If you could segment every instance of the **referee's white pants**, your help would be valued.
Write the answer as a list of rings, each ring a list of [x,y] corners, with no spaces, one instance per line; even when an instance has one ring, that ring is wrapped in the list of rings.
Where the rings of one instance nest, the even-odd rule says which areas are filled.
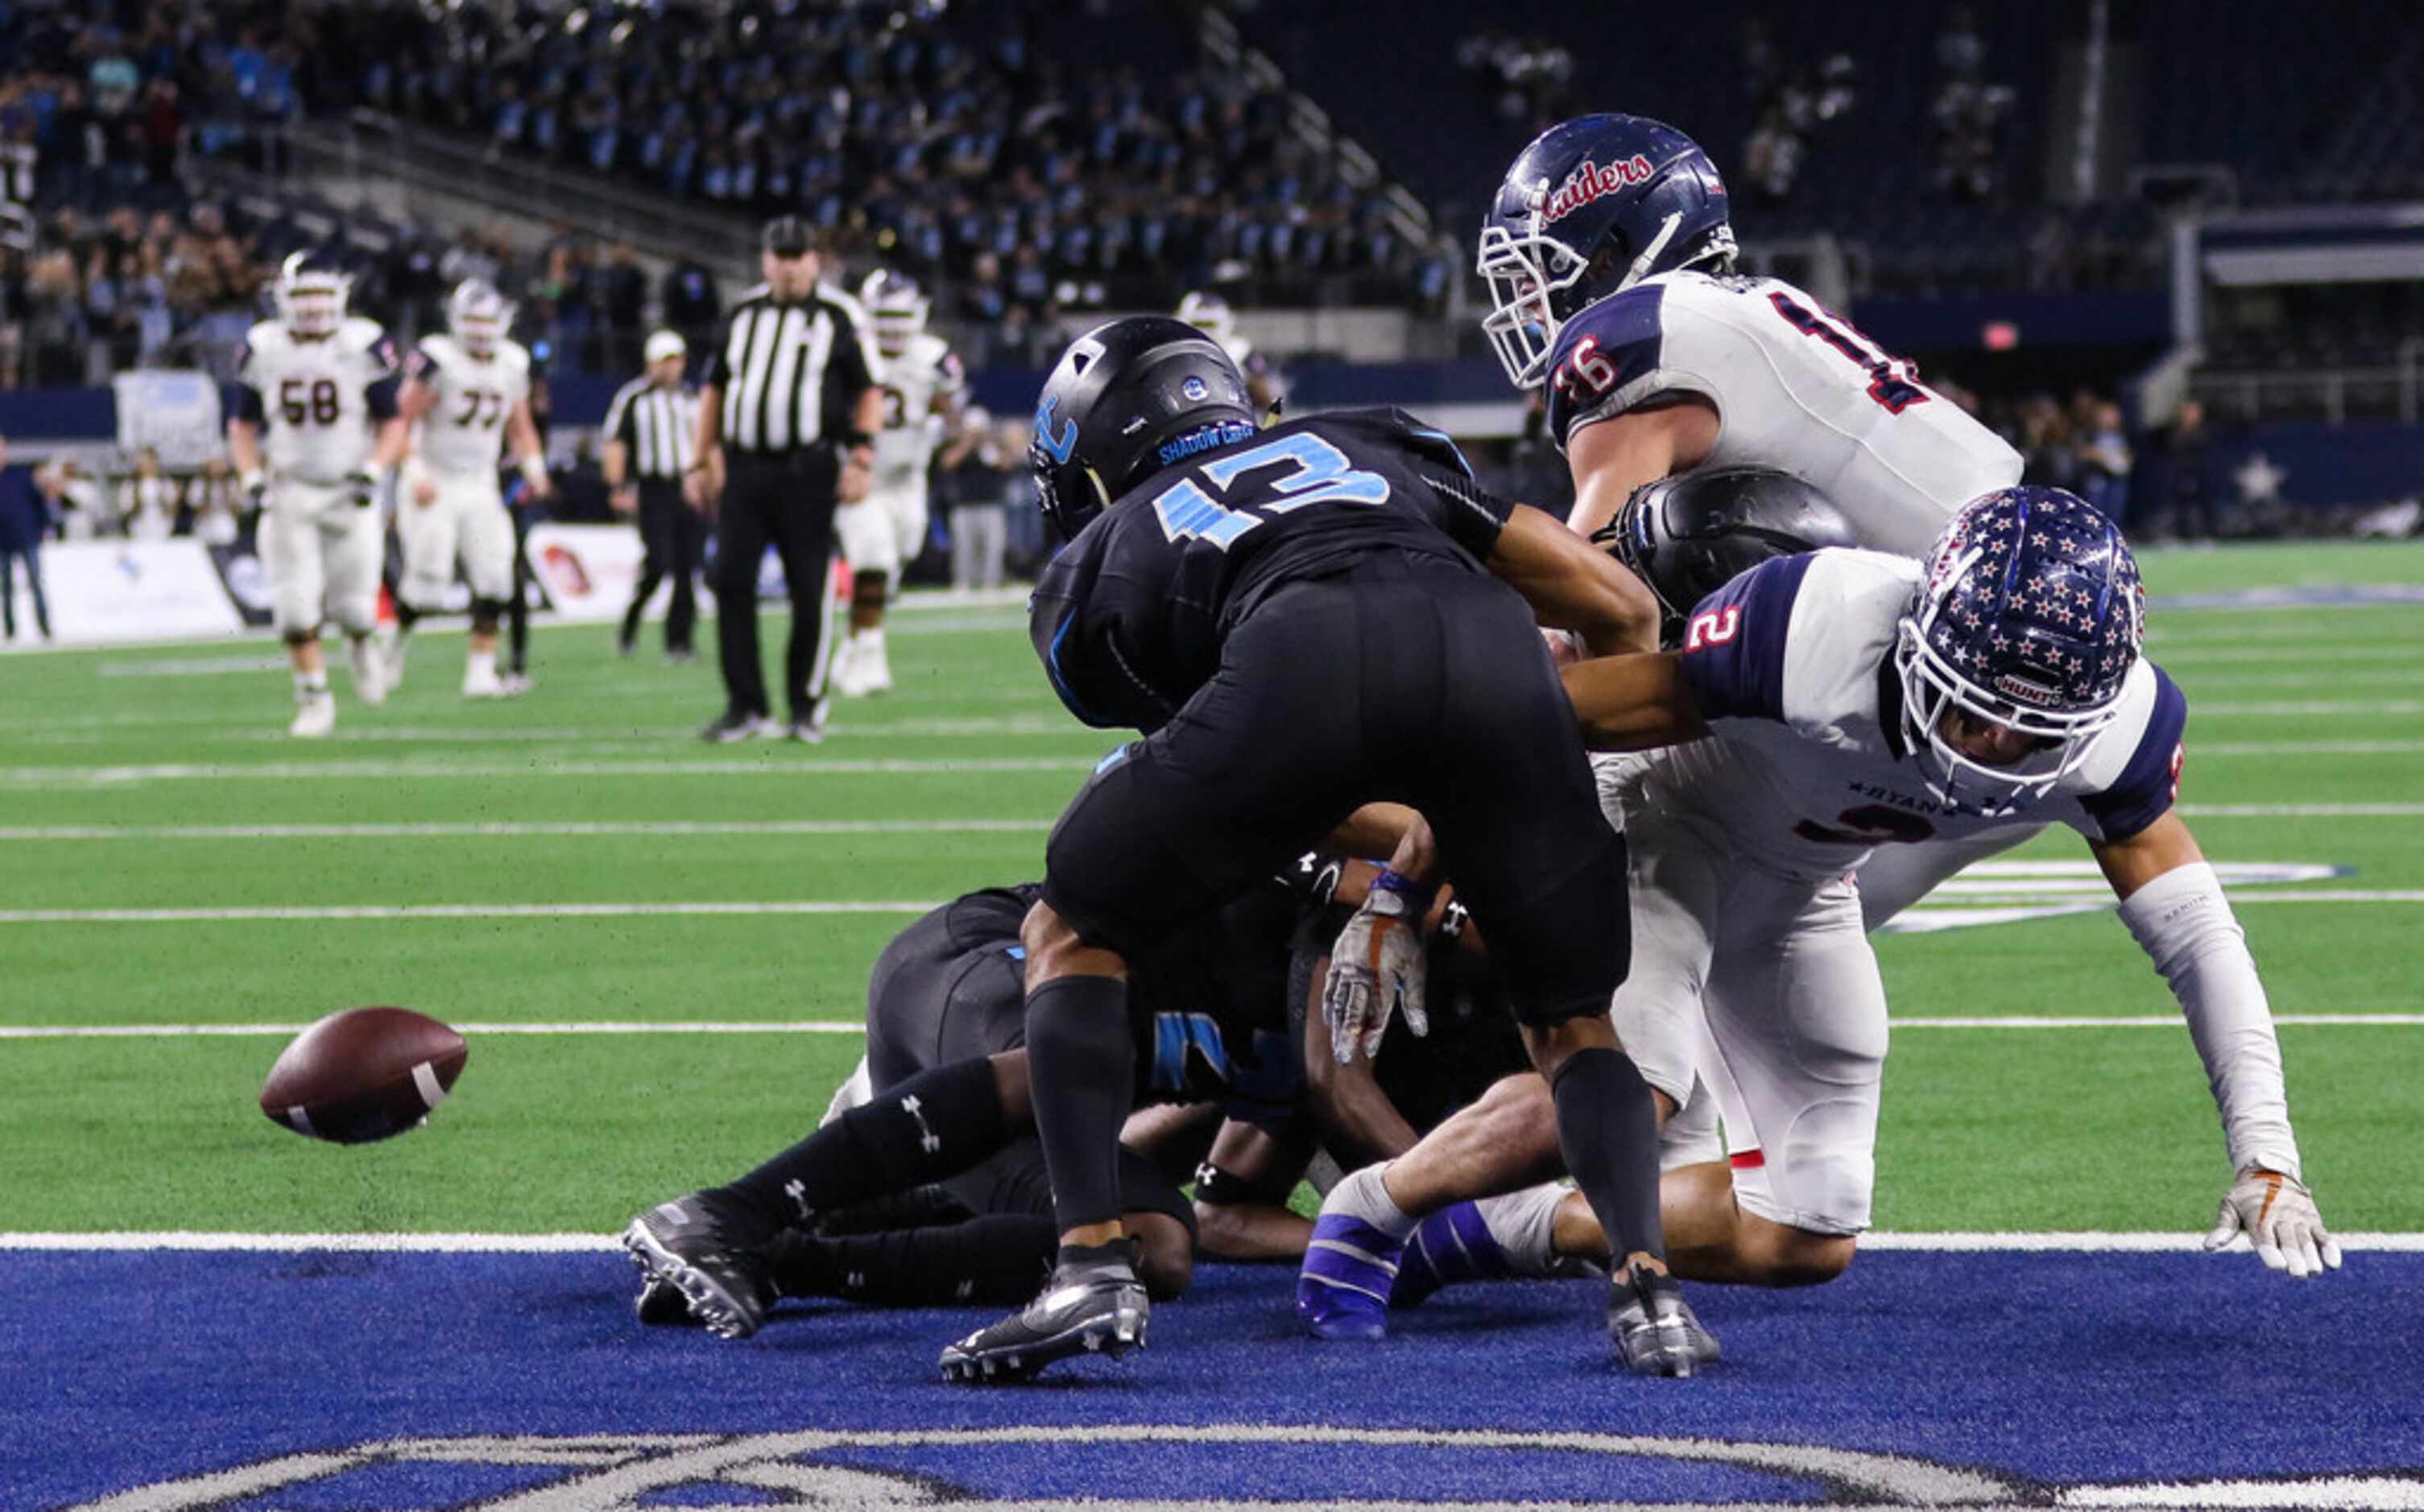
[[[259,532],[262,559],[272,588],[274,623],[280,634],[291,638],[314,634],[325,619],[333,619],[350,635],[365,635],[375,629],[383,533],[379,509],[354,503],[350,487],[279,478],[271,485]]]
[[[413,609],[426,613],[443,610],[458,559],[473,598],[503,601],[512,593],[513,527],[493,474],[447,474],[410,468],[400,482],[396,519],[405,567],[399,596]],[[423,482],[436,485],[436,498],[425,505],[414,497]]]

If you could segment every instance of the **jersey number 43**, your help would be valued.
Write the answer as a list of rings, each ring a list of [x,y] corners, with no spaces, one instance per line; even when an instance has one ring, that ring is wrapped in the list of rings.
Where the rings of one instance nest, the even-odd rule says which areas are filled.
[[[1284,464],[1295,470],[1267,485],[1273,496],[1250,508],[1233,509],[1219,501],[1191,477],[1156,496],[1151,506],[1168,540],[1202,539],[1224,552],[1238,539],[1263,523],[1265,516],[1282,516],[1318,502],[1336,501],[1368,505],[1383,503],[1390,498],[1390,485],[1380,474],[1351,469],[1346,454],[1316,435],[1300,432],[1279,440],[1202,465],[1198,470],[1224,499],[1248,472]]]

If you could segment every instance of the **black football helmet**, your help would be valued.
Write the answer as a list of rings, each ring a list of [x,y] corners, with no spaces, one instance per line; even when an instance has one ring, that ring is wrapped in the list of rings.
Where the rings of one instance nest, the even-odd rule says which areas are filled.
[[[1243,378],[1225,350],[1200,329],[1168,316],[1134,316],[1102,325],[1073,342],[1042,389],[1028,455],[1043,512],[1064,538],[1073,538],[1119,497],[1152,474],[1203,452],[1258,434]]]
[[[1612,521],[1590,537],[1648,583],[1662,607],[1662,643],[1671,647],[1680,644],[1683,624],[1695,606],[1732,578],[1768,559],[1826,548],[1858,546],[1848,521],[1821,490],[1790,473],[1763,468],[1739,467],[1673,474],[1637,487]]]

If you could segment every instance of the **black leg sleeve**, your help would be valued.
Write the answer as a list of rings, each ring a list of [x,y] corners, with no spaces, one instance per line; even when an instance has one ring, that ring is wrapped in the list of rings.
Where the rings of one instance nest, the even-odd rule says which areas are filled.
[[[808,1223],[819,1211],[832,1211],[960,1173],[999,1148],[1007,1133],[998,1088],[990,1061],[979,1058],[935,1068],[896,1085],[715,1193],[769,1228]]]
[[[1031,1297],[1048,1271],[1058,1246],[1052,1218],[1030,1215],[984,1215],[953,1224],[832,1237],[785,1233],[769,1245],[766,1254],[776,1288],[786,1297],[833,1297],[876,1306],[945,1306],[960,1303],[1014,1304]]]
[[[1574,1053],[1559,1070],[1553,1090],[1561,1149],[1570,1171],[1603,1225],[1618,1265],[1637,1250],[1665,1259],[1659,1202],[1659,1142],[1653,1094],[1629,1057],[1615,1049],[1590,1048]]]
[[[1118,1219],[1121,1212],[1119,1134],[1132,1103],[1135,1050],[1128,1021],[1126,982],[1109,977],[1072,976],[1051,979],[1030,993],[1027,1000],[1026,1031],[1036,1125],[1052,1182],[1056,1218],[1060,1230]]]
[[[744,469],[736,462],[734,477],[726,489],[719,517],[714,588],[717,599],[719,652],[728,705],[735,709],[764,715],[769,709],[759,656],[757,591],[758,569],[767,541],[761,497],[753,481],[743,484]],[[750,465],[744,472],[753,476],[758,470]]]

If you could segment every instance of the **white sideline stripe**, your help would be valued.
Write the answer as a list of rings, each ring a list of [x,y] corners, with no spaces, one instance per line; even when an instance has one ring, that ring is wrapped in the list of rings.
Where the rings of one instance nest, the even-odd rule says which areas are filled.
[[[1055,820],[1045,819],[843,820],[731,821],[654,820],[576,821],[412,822],[333,824],[142,826],[68,825],[0,827],[0,842],[147,839],[436,838],[566,836],[699,836],[742,835],[806,836],[813,835],[1040,833],[1050,829]],[[2185,804],[2177,807],[2184,818],[2424,818],[2424,803],[2320,804]]]
[[[175,909],[0,910],[0,924],[35,924],[343,920],[389,920],[428,918],[572,917],[807,915],[922,915],[942,905],[932,901],[835,901],[359,905]]]
[[[862,1034],[865,1025],[856,1021],[774,1021],[457,1022],[452,1026],[463,1035],[607,1035]],[[0,1040],[269,1037],[293,1037],[310,1026],[299,1024],[193,1024],[182,1025],[0,1026]],[[1891,1028],[2001,1029],[2060,1029],[2103,1027],[2184,1027],[2185,1020],[2177,1012],[2161,1014],[2066,1017],[2001,1016],[1955,1017],[1891,1017]],[[2424,1027],[2424,1012],[2275,1013],[2273,1023],[2290,1027]]]
[[[2185,818],[2224,817],[2287,818],[2376,818],[2424,817],[2424,803],[2324,804],[2192,804],[2177,805],[2177,811]]]
[[[524,761],[375,760],[354,762],[193,763],[89,767],[61,766],[0,766],[0,782],[24,787],[100,787],[149,781],[269,779],[386,780],[392,779],[721,775],[784,777],[856,774],[1092,772],[1096,758],[1043,757],[1028,758],[765,759],[567,760],[535,757]]]
[[[285,1252],[321,1250],[410,1253],[563,1253],[620,1252],[619,1238],[603,1233],[280,1233],[171,1231],[72,1233],[42,1232],[0,1233],[0,1250],[44,1251],[157,1250]],[[1859,1236],[1864,1249],[1924,1252],[2203,1252],[2203,1235],[2190,1233],[2064,1233],[1874,1232]],[[2335,1234],[2344,1250],[2424,1254],[2424,1233],[2351,1233]]]
[[[2000,902],[2051,905],[2073,900],[2111,908],[2115,903],[2109,888],[2080,887],[2075,893],[2057,887],[2035,891],[1981,883],[1973,892],[1955,883],[1938,889],[1939,893],[1951,892],[1964,908]],[[2424,890],[2247,891],[2228,888],[2228,898],[2234,906],[2276,903],[2424,903]],[[1922,915],[1930,907],[1925,901],[1909,912]]]
[[[444,918],[508,918],[757,915],[908,915],[928,913],[942,904],[931,901],[803,900],[794,901],[353,905],[164,909],[58,909],[0,910],[0,924],[156,923],[273,921],[378,921]],[[2424,903],[2424,890],[2233,893],[2233,903]],[[2003,901],[2057,905],[2069,899],[2064,894],[1989,893],[1962,899],[1967,907]],[[2082,895],[2081,903],[2099,901]]]
[[[2291,701],[2200,702],[2192,707],[2196,717],[2225,716],[2268,716],[2416,715],[2424,712],[2424,701],[2407,700]]]
[[[1986,1016],[1889,1017],[1890,1028],[2007,1029],[2064,1029],[2107,1027],[2185,1027],[2187,1022],[2179,1012],[2164,1014],[2094,1016]],[[2272,1020],[2275,1025],[2295,1027],[2424,1027],[2424,1013],[2276,1013]]]
[[[575,836],[825,836],[829,835],[1038,833],[1049,831],[1053,820],[870,820],[710,821],[662,820],[577,821],[419,822],[328,824],[152,826],[49,826],[0,827],[0,842],[148,839],[429,838]]]
[[[454,1023],[452,1027],[464,1035],[599,1035],[662,1034],[712,1035],[770,1033],[863,1034],[864,1023],[855,1021],[805,1020],[802,1021],[647,1021]],[[299,1024],[196,1024],[190,1025],[66,1026],[0,1026],[0,1040],[160,1038],[293,1037],[310,1026]]]
[[[2386,661],[2412,661],[2416,654],[2413,647],[2401,645],[2317,645],[2296,646],[2255,645],[2204,645],[2184,643],[2161,648],[2153,659],[2167,668],[2174,663],[2242,663]]]
[[[2350,740],[2311,742],[2285,741],[2193,742],[2188,748],[2194,756],[2283,756],[2412,754],[2424,753],[2424,740]]]

